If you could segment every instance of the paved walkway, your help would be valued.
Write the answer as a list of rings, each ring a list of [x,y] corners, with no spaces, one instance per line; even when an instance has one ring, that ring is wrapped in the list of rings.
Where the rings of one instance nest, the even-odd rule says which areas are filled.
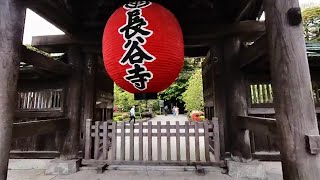
[[[204,175],[198,175],[194,172],[189,171],[183,172],[185,171],[155,170],[144,170],[134,171],[136,170],[128,171],[120,171],[118,170],[106,171],[102,174],[97,174],[96,170],[84,170],[72,175],[62,176],[54,176],[44,175],[44,170],[10,170],[9,173],[8,180],[237,180],[232,178],[227,175],[221,174],[219,169],[216,170],[212,172],[208,172]]]
[[[276,180],[282,180],[281,166],[280,162],[265,162],[263,163],[266,169],[266,176],[263,178],[234,178],[222,173],[223,169],[216,167],[205,167],[205,174],[201,175],[196,173],[194,167],[158,166],[124,166],[116,167],[118,170],[107,170],[101,174],[97,173],[96,169],[83,168],[78,172],[74,174],[61,176],[55,175],[45,175],[45,170],[46,166],[50,160],[16,159],[10,161],[9,165],[8,180],[247,180],[251,179]],[[249,174],[259,174],[249,169],[248,170]],[[114,167],[110,167],[110,169],[114,169]]]

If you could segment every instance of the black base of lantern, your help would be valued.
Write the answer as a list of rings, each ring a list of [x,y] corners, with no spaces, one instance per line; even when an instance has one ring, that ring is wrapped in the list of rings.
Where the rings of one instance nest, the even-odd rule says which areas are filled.
[[[138,94],[134,94],[134,99],[137,100],[144,100],[153,99],[157,99],[157,93],[136,93]]]

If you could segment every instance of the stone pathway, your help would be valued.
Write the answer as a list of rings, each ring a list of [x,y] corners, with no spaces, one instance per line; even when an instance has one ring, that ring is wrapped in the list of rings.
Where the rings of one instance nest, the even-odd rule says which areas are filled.
[[[159,170],[153,170],[125,171],[121,171],[117,170],[106,171],[102,174],[97,174],[96,170],[84,170],[72,175],[62,176],[52,176],[44,175],[44,170],[10,170],[9,173],[8,180],[237,180],[226,175],[220,173],[219,169],[216,170],[218,171],[208,172],[204,175],[198,175],[194,172],[188,171],[185,172],[181,171]]]

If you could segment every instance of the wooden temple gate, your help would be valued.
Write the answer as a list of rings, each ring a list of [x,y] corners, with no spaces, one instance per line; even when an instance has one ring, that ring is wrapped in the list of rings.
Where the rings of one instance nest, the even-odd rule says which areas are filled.
[[[234,160],[249,160],[256,155],[251,153],[260,148],[258,144],[252,145],[258,137],[256,132],[253,137],[248,130],[259,131],[269,135],[275,135],[280,141],[282,167],[285,180],[299,179],[304,180],[319,179],[320,175],[319,137],[310,73],[314,82],[318,82],[314,67],[307,60],[298,0],[248,0],[234,1],[188,0],[166,1],[154,0],[175,13],[183,31],[185,46],[185,55],[193,57],[206,55],[208,51],[208,61],[204,65],[204,72],[208,78],[204,80],[204,93],[206,100],[206,114],[210,119],[214,116],[219,118],[220,150],[222,159],[229,156],[226,152],[230,152]],[[62,160],[76,159],[84,146],[85,119],[105,120],[112,119],[110,110],[113,84],[105,73],[101,58],[101,39],[105,23],[113,12],[126,1],[63,1],[1,0],[0,5],[0,58],[0,180],[6,179],[12,137],[23,137],[41,135],[51,132],[59,139],[56,148]],[[34,37],[32,45],[49,53],[64,53],[61,59],[57,60],[26,49],[22,44],[22,40],[26,8],[30,8],[51,22],[66,33],[65,35]],[[253,94],[260,94],[260,86],[270,95],[268,88],[259,84],[268,84],[272,80],[273,104],[274,110],[255,106],[262,104],[270,104],[269,95],[265,103],[250,103],[250,73],[266,79],[258,79],[259,91],[255,89]],[[266,17],[265,23],[257,20],[264,10]],[[33,67],[22,66],[19,71],[19,60]],[[101,98],[97,97],[100,91],[107,93]],[[256,113],[263,109],[270,113]],[[318,88],[314,98],[318,100]],[[57,90],[62,88],[62,97]],[[34,112],[35,107],[43,110]],[[102,109],[95,113],[95,107]],[[52,86],[61,82],[62,86]],[[19,107],[16,100],[20,96]],[[60,100],[64,103],[52,103]],[[101,125],[94,127],[100,130]],[[318,83],[312,83],[315,88]],[[257,65],[261,61],[263,66]],[[21,90],[28,87],[30,90]],[[212,63],[211,67],[206,65]]]
[[[85,160],[90,160],[96,162],[104,162],[110,165],[114,164],[119,165],[129,164],[136,165],[223,165],[220,161],[220,151],[219,132],[218,121],[215,117],[213,121],[197,122],[191,123],[187,121],[185,124],[181,124],[177,121],[175,125],[170,124],[168,120],[165,125],[159,121],[155,125],[150,121],[147,123],[140,122],[135,124],[133,122],[129,123],[114,123],[87,120],[86,125],[86,133]]]
[[[274,94],[272,86],[269,66],[270,62],[267,50],[265,46],[266,40],[266,35],[262,34],[252,45],[245,45],[241,46],[237,57],[239,62],[239,66],[243,79],[243,90],[238,93],[246,101],[241,103],[244,108],[245,113],[237,116],[237,120],[239,124],[239,129],[243,129],[250,130],[248,138],[250,142],[250,153],[253,159],[265,160],[269,161],[280,160],[280,149],[277,125],[276,124],[274,104]],[[204,95],[205,105],[205,114],[207,118],[216,116],[220,118],[227,117],[226,112],[227,96],[231,94],[221,91],[224,82],[220,80],[226,78],[221,69],[222,62],[217,59],[221,59],[221,52],[223,48],[214,46],[210,51],[202,66],[203,74]],[[315,51],[320,52],[320,47],[315,48],[308,43],[307,45],[307,52],[309,49],[314,53],[308,59],[311,76],[312,92],[315,110],[319,125],[320,103],[320,82],[319,75],[320,71],[319,66],[319,56],[315,55]],[[220,153],[231,152],[230,129],[226,125],[231,122],[221,121],[221,126],[226,128],[220,128],[221,140],[222,148],[226,150]]]

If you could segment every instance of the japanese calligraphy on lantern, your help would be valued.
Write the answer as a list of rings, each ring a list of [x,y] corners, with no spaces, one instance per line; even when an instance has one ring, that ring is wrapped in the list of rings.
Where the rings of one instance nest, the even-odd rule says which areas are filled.
[[[122,65],[129,65],[132,67],[126,70],[127,75],[123,77],[127,81],[133,85],[137,89],[141,91],[147,89],[147,84],[153,77],[152,72],[147,70],[146,66],[143,64],[146,62],[153,62],[156,58],[142,47],[147,43],[147,38],[153,34],[153,31],[147,29],[148,21],[143,17],[142,10],[144,8],[151,5],[152,3],[148,1],[135,1],[124,5],[123,8],[127,10],[126,13],[126,23],[118,29],[118,32],[123,35],[125,42],[122,47],[125,52],[119,62]]]

